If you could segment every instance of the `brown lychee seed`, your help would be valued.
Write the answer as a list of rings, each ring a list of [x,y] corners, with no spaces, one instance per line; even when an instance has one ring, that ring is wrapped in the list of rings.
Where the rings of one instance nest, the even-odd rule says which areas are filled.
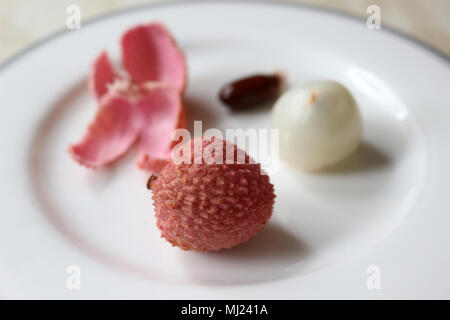
[[[275,73],[273,74],[255,74],[235,80],[224,85],[219,92],[219,99],[230,108],[234,110],[242,110],[264,105],[274,100],[281,93],[284,83],[285,77],[283,73]]]

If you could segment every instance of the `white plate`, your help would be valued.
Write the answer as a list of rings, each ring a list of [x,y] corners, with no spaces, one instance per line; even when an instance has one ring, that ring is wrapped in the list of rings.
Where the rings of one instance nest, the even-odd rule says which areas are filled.
[[[448,131],[450,127],[450,72],[448,61],[393,33],[367,29],[365,22],[305,7],[267,3],[202,1],[184,4],[148,6],[105,17],[82,25],[81,30],[60,33],[2,66],[0,72],[1,125],[0,130],[1,163],[0,294],[9,298],[341,298],[450,297],[450,203],[448,199],[450,184]],[[218,90],[224,82],[246,73],[286,69],[290,84],[331,77],[347,85],[359,103],[365,123],[363,146],[358,153],[334,171],[318,175],[301,173],[284,165],[271,178],[277,193],[275,209],[269,225],[255,239],[230,251],[204,254],[183,251],[172,247],[160,237],[155,224],[150,194],[145,185],[148,174],[135,169],[133,151],[111,168],[91,172],[72,161],[66,151],[68,145],[79,138],[95,111],[95,101],[86,89],[86,75],[91,61],[103,47],[119,62],[118,37],[128,27],[155,19],[164,21],[188,56],[189,84],[186,96],[190,121],[203,119],[203,127],[232,128],[262,128],[269,125],[269,110],[249,113],[232,114],[216,100]],[[66,286],[68,265],[80,266],[81,290],[69,290]],[[368,290],[369,265],[379,266],[381,290]]]

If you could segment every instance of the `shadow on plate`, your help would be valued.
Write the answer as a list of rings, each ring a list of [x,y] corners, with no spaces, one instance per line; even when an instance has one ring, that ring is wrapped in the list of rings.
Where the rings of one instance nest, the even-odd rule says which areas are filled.
[[[307,254],[307,247],[303,241],[288,231],[278,224],[268,224],[261,232],[247,242],[229,250],[219,252],[211,253],[212,256],[221,260],[238,259],[242,261],[264,262],[267,259],[280,259],[292,261],[298,261]]]
[[[220,102],[223,106],[225,108],[229,109],[232,114],[235,115],[256,114],[264,113],[268,113],[272,111],[274,105],[277,100],[278,99],[273,99],[269,101],[264,103],[258,104],[245,108],[231,108],[227,106],[222,102]]]
[[[213,286],[231,286],[271,281],[284,277],[287,275],[298,271],[297,265],[301,264],[310,252],[307,246],[298,236],[293,234],[281,226],[275,223],[269,223],[262,231],[246,243],[237,246],[231,249],[205,253],[185,252],[180,252],[180,261],[183,265],[186,271],[188,277],[198,283]],[[239,270],[238,274],[235,270]]]
[[[352,155],[338,163],[321,171],[315,172],[315,173],[324,175],[329,174],[339,174],[356,173],[360,172],[373,170],[382,169],[391,165],[393,160],[385,153],[376,147],[370,144],[365,142],[361,142],[360,146],[355,151]]]
[[[186,114],[187,128],[192,135],[194,134],[194,121],[202,121],[202,129],[205,130],[216,127],[218,121],[217,114],[212,111],[207,102],[197,97],[191,95],[187,95],[184,99],[184,103]]]

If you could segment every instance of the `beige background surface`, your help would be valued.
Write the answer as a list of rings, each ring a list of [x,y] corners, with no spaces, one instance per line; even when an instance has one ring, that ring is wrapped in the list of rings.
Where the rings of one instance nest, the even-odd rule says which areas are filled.
[[[125,8],[152,2],[167,2],[168,0],[150,1],[146,0],[53,0],[0,0],[0,63],[4,61],[30,44],[58,30],[65,28],[67,15],[66,9],[69,4],[78,4],[81,9],[82,19],[88,19],[97,15],[108,13]],[[330,9],[344,12],[359,16],[366,17],[366,10],[369,5],[374,4],[379,5],[381,9],[381,24],[386,26],[390,26],[419,40],[450,56],[450,0],[290,0],[292,2],[312,4]],[[186,2],[190,0],[180,0]]]

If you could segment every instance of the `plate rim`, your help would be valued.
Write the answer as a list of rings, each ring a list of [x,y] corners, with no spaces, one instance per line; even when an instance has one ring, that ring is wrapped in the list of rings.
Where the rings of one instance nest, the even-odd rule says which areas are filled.
[[[191,0],[187,1],[177,0],[170,0],[168,1],[160,1],[152,3],[146,3],[115,10],[88,18],[83,21],[82,25],[87,26],[109,18],[131,13],[143,9],[157,8],[169,6],[188,5],[195,5],[205,3],[242,3],[254,5],[281,6],[288,6],[297,9],[305,9],[317,11],[327,14],[338,16],[351,20],[361,22],[366,21],[362,17],[349,13],[315,5],[306,3],[297,3],[286,0],[229,0],[225,1],[221,0]],[[66,28],[60,28],[54,31],[40,39],[32,42],[17,52],[7,57],[4,61],[0,63],[0,73],[10,66],[15,62],[28,54],[32,51],[51,41],[67,34],[71,31]],[[380,31],[386,32],[408,41],[410,44],[418,46],[424,49],[429,53],[442,60],[450,67],[450,56],[445,53],[413,36],[389,26],[384,25]]]

